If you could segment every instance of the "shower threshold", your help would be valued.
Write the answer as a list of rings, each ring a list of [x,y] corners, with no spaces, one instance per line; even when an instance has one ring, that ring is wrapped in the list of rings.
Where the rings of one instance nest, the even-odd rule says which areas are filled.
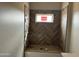
[[[62,52],[61,48],[57,46],[45,45],[30,45],[29,47],[25,48],[25,51],[28,52],[43,52],[46,53],[44,52],[51,53],[58,53]]]

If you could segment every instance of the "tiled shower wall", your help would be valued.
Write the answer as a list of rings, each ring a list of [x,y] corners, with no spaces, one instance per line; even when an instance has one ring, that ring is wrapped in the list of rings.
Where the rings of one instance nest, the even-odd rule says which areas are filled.
[[[60,46],[61,42],[62,44],[61,37],[61,25],[60,27],[61,23],[61,11],[59,10],[30,10],[30,21],[29,28],[28,41],[30,45],[49,45]],[[35,20],[35,15],[38,14],[54,14],[54,22],[52,23],[36,23]]]

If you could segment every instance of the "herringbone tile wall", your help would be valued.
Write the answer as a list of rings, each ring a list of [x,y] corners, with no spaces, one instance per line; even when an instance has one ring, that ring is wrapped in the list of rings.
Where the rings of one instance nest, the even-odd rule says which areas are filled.
[[[54,45],[59,46],[61,43],[61,26],[60,28],[61,22],[60,24],[61,20],[61,11],[57,10],[30,10],[30,21],[29,28],[28,41],[30,45]],[[35,20],[35,15],[37,14],[41,14],[39,13],[46,14],[54,14],[54,22],[52,23],[36,23]]]

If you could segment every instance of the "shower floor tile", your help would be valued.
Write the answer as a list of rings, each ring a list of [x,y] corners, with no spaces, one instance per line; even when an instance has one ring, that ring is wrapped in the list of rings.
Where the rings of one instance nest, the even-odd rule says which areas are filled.
[[[42,46],[38,45],[32,45],[28,47],[24,50],[30,52],[44,52],[53,53],[51,52],[56,53],[60,53],[62,51],[59,47],[55,46],[50,46],[40,45]]]

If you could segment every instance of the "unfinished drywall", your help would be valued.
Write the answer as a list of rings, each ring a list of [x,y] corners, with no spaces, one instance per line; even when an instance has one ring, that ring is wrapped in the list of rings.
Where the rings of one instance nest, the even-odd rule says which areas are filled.
[[[30,9],[34,9],[35,11],[35,9],[42,10],[60,10],[61,8],[61,3],[55,2],[33,2],[31,3],[30,4]]]
[[[1,56],[6,57],[16,57],[23,56],[24,41],[24,9],[23,11],[24,7],[24,4],[22,3],[0,3],[0,58]]]

